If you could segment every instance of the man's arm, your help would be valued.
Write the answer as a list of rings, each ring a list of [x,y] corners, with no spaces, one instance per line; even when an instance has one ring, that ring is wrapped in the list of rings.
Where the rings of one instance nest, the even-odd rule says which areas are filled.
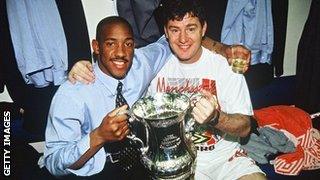
[[[225,57],[228,61],[229,65],[231,65],[233,60],[233,59],[240,58],[245,60],[246,64],[244,69],[243,72],[245,72],[247,71],[251,61],[251,51],[244,46],[242,45],[227,45],[214,40],[206,36],[205,36],[202,41],[202,45],[206,48],[210,50],[215,53],[219,54]]]
[[[155,74],[160,71],[162,67],[167,61],[168,60],[170,55],[172,54],[168,43],[165,37],[163,36],[162,36],[155,42],[143,47],[136,49],[135,50],[135,56],[136,56],[143,59],[143,58],[148,60],[146,63],[148,64]],[[85,60],[81,60],[76,63],[73,66],[68,74],[68,80],[73,84],[77,81],[82,82],[80,83],[88,84],[94,82],[95,78],[92,65],[89,61]]]
[[[201,124],[205,124],[206,122],[210,127],[210,125],[222,131],[223,132],[236,136],[240,137],[244,137],[247,136],[250,131],[250,120],[249,116],[238,113],[230,114],[221,111],[217,109],[217,100],[210,92],[203,90],[201,92],[203,96],[196,104],[193,110],[192,114],[197,122]]]
[[[246,137],[250,131],[251,126],[250,125],[250,117],[246,115],[240,114],[228,114],[224,112],[220,111],[220,116],[218,120],[218,125],[217,123],[214,127],[222,131],[235,136],[242,137]],[[211,120],[210,118],[209,121]]]
[[[124,106],[116,109],[104,117],[100,126],[88,134],[84,134],[84,131],[82,127],[83,124],[92,123],[87,119],[83,119],[87,116],[82,105],[83,103],[77,98],[59,92],[53,98],[49,113],[46,131],[46,148],[44,154],[44,163],[49,172],[56,176],[60,176],[72,173],[81,176],[89,176],[98,172],[104,167],[105,159],[105,151],[101,150],[101,148],[105,142],[114,141],[121,139],[127,135],[128,131],[127,119],[126,115],[116,116],[117,112],[127,108]],[[72,94],[75,91],[69,91],[69,87],[62,87],[68,89],[68,93]]]
[[[127,115],[123,114],[121,115],[117,115],[118,113],[126,110],[127,106],[126,105],[121,107],[114,110],[105,116],[100,126],[93,130],[90,134],[90,148],[74,163],[70,166],[69,167],[70,169],[77,170],[83,167],[83,166],[88,160],[94,156],[99,149],[101,149],[106,142],[118,141],[121,140],[128,135],[129,131],[129,130],[126,119],[128,118]]]
[[[202,41],[202,45],[208,49],[227,58],[228,58],[226,52],[225,52],[226,50],[229,46],[214,40],[209,37],[205,36]]]
[[[172,54],[169,44],[165,36],[161,36],[157,41],[146,46],[136,49],[135,50],[135,55],[137,58],[136,60],[140,61],[143,65],[144,66],[151,70],[152,74],[151,80],[158,73],[164,65],[169,59],[169,58]]]
[[[77,170],[83,167],[84,164],[91,158],[102,148],[104,144],[102,140],[98,138],[97,131],[97,129],[96,129],[90,133],[90,148],[74,163],[70,166],[69,165],[69,169]]]
[[[250,64],[251,53],[248,49],[241,45],[233,45],[231,46],[220,43],[206,36],[203,40],[202,45],[208,49],[222,55],[227,58],[229,64],[233,63],[232,62],[232,58],[242,57],[244,56],[248,58],[245,58],[247,64],[245,68],[244,71],[245,72]],[[94,81],[95,77],[93,70],[92,65],[89,61],[83,60],[81,60],[74,64],[68,75],[68,80],[73,83],[77,81],[82,82],[80,83],[88,84]],[[168,55],[167,53],[161,53],[165,56],[164,57]],[[155,54],[160,54],[158,53],[152,53],[148,56]],[[164,48],[164,52],[168,49]],[[166,46],[169,48],[168,44]]]

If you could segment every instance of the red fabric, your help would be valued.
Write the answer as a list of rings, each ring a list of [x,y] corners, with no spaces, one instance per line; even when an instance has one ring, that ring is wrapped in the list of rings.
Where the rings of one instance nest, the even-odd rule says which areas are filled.
[[[312,128],[312,122],[309,114],[302,110],[298,108],[290,106],[278,105],[280,106],[272,106],[254,111],[254,115],[258,123],[259,127],[268,126],[279,130],[283,132],[287,135],[293,135],[287,138],[291,139],[293,136],[295,142],[297,142],[296,152],[289,153],[278,156],[274,161],[275,172],[286,175],[298,175],[302,170],[319,169],[320,167],[320,138],[319,131]]]

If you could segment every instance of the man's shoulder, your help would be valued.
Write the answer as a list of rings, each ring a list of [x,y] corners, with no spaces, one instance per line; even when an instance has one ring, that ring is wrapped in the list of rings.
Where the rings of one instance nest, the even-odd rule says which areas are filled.
[[[231,72],[231,68],[228,63],[227,59],[223,56],[219,54],[213,52],[205,48],[203,48],[203,54],[202,59],[203,57],[203,63],[201,64],[205,64],[205,66],[209,68],[210,67],[213,71],[214,72],[219,74],[222,73],[229,73]]]
[[[217,53],[213,52],[208,49],[204,47],[203,48],[204,58],[211,62],[211,63],[219,65],[224,66],[228,65],[228,63],[227,59],[223,56]]]
[[[68,81],[67,81],[60,85],[60,86],[57,91],[55,95],[57,95],[56,96],[61,94],[62,95],[72,97],[77,97],[83,95],[85,94],[83,93],[89,92],[92,88],[93,84],[85,84],[78,82],[77,82],[74,84]]]

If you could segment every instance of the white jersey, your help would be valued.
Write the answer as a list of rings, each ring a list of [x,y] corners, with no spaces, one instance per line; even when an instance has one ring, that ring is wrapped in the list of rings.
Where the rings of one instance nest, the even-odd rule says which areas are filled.
[[[227,61],[223,56],[213,53],[202,46],[202,54],[199,61],[192,64],[182,64],[176,57],[172,55],[169,60],[162,69],[152,81],[147,91],[147,95],[151,95],[157,92],[174,92],[183,93],[189,96],[192,94],[204,89],[209,91],[217,97],[220,110],[227,113],[239,113],[252,116],[253,112],[250,97],[244,76],[240,74],[233,73],[232,70]],[[197,148],[197,165],[196,172],[202,165],[204,169],[212,159],[211,162],[226,161],[234,155],[236,149],[238,149],[240,145],[236,138],[228,137],[214,133],[210,130],[206,130],[206,128],[198,128],[193,134],[193,140]]]

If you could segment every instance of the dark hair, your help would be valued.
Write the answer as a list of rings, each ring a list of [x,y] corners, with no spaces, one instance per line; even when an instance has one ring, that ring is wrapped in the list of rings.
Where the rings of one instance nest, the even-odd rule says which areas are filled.
[[[104,29],[107,26],[111,26],[115,24],[122,24],[126,26],[128,26],[127,27],[132,35],[133,35],[133,31],[131,26],[127,20],[121,17],[117,16],[110,16],[101,20],[98,24],[96,30],[96,40],[99,41],[100,41],[102,37],[102,33]]]
[[[189,13],[190,15],[194,17],[198,17],[201,24],[203,26],[206,20],[206,17],[205,12],[202,5],[199,1],[200,0],[163,0],[161,6],[163,16],[162,14],[163,25],[166,26],[169,20],[182,20],[185,15]]]

